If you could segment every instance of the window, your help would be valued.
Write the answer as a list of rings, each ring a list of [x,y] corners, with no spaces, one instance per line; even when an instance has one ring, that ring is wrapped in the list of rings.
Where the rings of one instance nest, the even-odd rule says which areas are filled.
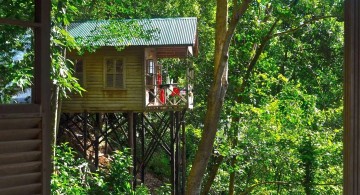
[[[105,88],[113,88],[118,89],[125,88],[124,75],[124,64],[122,59],[106,59],[105,62]]]
[[[78,77],[78,82],[82,87],[84,84],[84,75],[83,60],[81,59],[75,59],[77,60],[72,60],[74,64],[74,75],[77,79]]]
[[[154,85],[154,78],[153,80],[154,72],[154,63],[152,59],[150,59],[146,61],[146,85]]]

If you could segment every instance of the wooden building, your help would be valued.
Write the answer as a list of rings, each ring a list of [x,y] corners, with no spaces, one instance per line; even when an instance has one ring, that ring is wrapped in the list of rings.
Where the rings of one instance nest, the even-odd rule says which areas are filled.
[[[34,35],[34,52],[35,58],[33,66],[34,68],[34,79],[32,89],[32,101],[27,104],[14,104],[0,105],[0,195],[50,194],[50,176],[52,172],[51,161],[51,139],[52,139],[50,127],[50,42],[50,18],[51,2],[48,0],[36,0],[31,3],[32,7],[29,6],[28,19],[0,18],[0,27],[5,25],[21,27],[32,31]],[[7,16],[12,17],[4,12],[1,17]]]
[[[106,37],[106,29],[112,21],[88,21],[70,24],[68,31],[76,40],[87,42],[91,48],[96,48],[96,52],[86,52],[81,55],[70,51],[66,57],[74,63],[75,76],[79,79],[79,83],[86,91],[81,94],[70,94],[70,98],[66,99],[62,102],[62,113],[58,137],[67,137],[83,155],[87,159],[91,160],[96,168],[99,166],[100,153],[117,149],[111,145],[125,145],[130,148],[133,161],[133,188],[137,185],[136,175],[141,175],[141,182],[144,183],[145,169],[157,147],[163,150],[170,159],[171,176],[170,180],[173,194],[184,194],[186,171],[185,138],[185,111],[193,107],[193,76],[192,65],[188,57],[196,56],[198,52],[197,19],[192,17],[185,18],[171,18],[132,20],[131,25],[138,25],[146,32],[154,32],[147,38],[113,37]],[[183,66],[175,67],[176,71],[182,73],[181,83],[169,76],[176,76],[175,71],[162,66],[160,62],[165,58],[181,58]],[[122,138],[127,139],[125,144],[118,134],[125,134]],[[101,152],[101,146],[105,146]],[[117,25],[122,26],[121,22]]]
[[[190,56],[197,55],[198,49],[197,44],[198,40],[197,35],[197,18],[167,18],[161,19],[134,20],[145,29],[154,29],[154,33],[150,39],[133,39],[122,41],[118,41],[122,38],[115,38],[112,40],[99,41],[92,43],[98,48],[94,53],[87,52],[82,55],[74,53],[69,53],[68,58],[74,61],[75,67],[75,74],[79,78],[80,84],[87,90],[81,95],[71,95],[69,99],[64,100],[62,107],[62,112],[69,113],[75,113],[88,112],[92,113],[105,112],[111,113],[118,112],[131,111],[138,112],[162,110],[181,110],[184,108],[192,108],[193,101],[192,92],[193,87],[191,83],[192,74],[188,67],[178,67],[186,73],[186,84],[180,86],[176,83],[171,83],[171,79],[165,75],[158,60],[164,58],[185,58]],[[73,23],[69,28],[69,32],[77,39],[85,40],[95,36],[96,32],[104,26],[109,24],[109,21],[85,21],[87,22]],[[124,47],[119,52],[118,47]]]

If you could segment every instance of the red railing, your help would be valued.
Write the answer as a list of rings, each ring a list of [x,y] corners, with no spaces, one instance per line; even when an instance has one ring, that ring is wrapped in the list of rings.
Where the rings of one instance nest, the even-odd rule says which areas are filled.
[[[192,92],[188,90],[190,87],[185,88],[181,88],[176,84],[162,84],[158,85],[147,85],[146,90],[146,108],[170,108],[168,109],[175,108],[192,108]]]

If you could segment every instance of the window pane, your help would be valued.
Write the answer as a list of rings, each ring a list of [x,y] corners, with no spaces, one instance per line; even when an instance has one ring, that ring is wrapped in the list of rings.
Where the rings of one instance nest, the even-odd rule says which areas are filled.
[[[82,86],[83,86],[83,73],[75,73],[74,76],[78,79],[78,83]]]
[[[123,80],[122,75],[118,74],[117,73],[115,80],[115,87],[120,88],[124,87],[123,86]]]
[[[29,103],[32,101],[31,97],[33,85],[34,65],[34,50],[33,39],[34,35],[32,29],[28,28],[0,24],[0,29],[0,97],[0,104],[6,104]]]
[[[147,60],[147,74],[153,74],[154,72],[154,65],[153,60]]]
[[[122,60],[117,60],[116,63],[116,72],[118,73],[122,73],[123,71],[123,65]]]
[[[83,60],[79,59],[81,60],[76,60],[75,68],[75,72],[78,73],[82,73],[83,71]]]
[[[107,68],[106,71],[108,73],[114,73],[115,72],[114,68],[114,64],[112,59],[110,59],[106,61]]]
[[[107,74],[106,77],[106,87],[113,87],[113,74]]]

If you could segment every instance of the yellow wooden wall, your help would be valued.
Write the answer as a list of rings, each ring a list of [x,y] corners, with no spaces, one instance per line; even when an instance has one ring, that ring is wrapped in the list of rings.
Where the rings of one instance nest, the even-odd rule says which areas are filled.
[[[129,47],[119,52],[113,47],[102,47],[94,53],[85,53],[82,57],[70,52],[68,55],[68,59],[79,58],[83,59],[84,73],[84,88],[87,90],[81,95],[70,95],[70,99],[63,100],[62,105],[62,112],[66,113],[85,112],[110,112],[133,111],[143,111],[144,107],[144,98],[145,94],[144,81],[144,48],[140,47]],[[117,90],[108,90],[104,88],[104,58],[123,58],[125,67],[125,89]]]

